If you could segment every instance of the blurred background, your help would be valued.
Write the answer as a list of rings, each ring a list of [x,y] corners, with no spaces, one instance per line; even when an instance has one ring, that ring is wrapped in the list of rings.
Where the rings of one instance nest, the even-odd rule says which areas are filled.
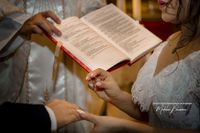
[[[161,18],[161,12],[157,3],[157,0],[107,0],[107,3],[113,3],[119,7],[119,8],[125,12],[131,17],[135,19],[140,21],[140,23],[144,25],[147,28],[158,36],[163,40],[166,40],[168,36],[172,34],[176,29],[172,24],[163,22]]]

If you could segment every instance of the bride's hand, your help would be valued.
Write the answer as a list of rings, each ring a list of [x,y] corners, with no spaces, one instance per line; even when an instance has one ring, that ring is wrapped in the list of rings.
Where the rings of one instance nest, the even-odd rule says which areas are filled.
[[[120,94],[121,92],[120,88],[119,87],[115,81],[110,73],[104,70],[99,68],[100,69],[97,69],[93,71],[87,75],[86,79],[88,82],[88,86],[94,91],[95,91],[98,96],[106,101],[112,102],[110,101],[115,100],[116,100]]]

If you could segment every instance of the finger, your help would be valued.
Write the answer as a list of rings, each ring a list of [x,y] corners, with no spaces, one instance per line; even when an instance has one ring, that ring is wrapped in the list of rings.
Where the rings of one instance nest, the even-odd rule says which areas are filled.
[[[75,109],[75,110],[80,108],[78,105],[74,104],[72,104],[72,108]]]
[[[75,114],[74,114],[70,116],[70,123],[73,122],[81,120],[81,118],[79,114],[77,113]]]
[[[95,86],[93,81],[90,80],[88,83],[89,88],[94,89]]]
[[[97,69],[91,73],[91,77],[97,78],[98,76],[102,75],[102,69],[98,68],[100,69]]]
[[[53,24],[49,22],[49,26],[50,26],[52,32],[58,36],[61,36],[62,34],[60,30],[56,28]]]
[[[49,17],[53,20],[58,24],[61,24],[61,20],[59,18],[54,12],[50,11],[44,11],[46,12],[42,12],[43,17],[48,18]]]
[[[87,82],[88,81],[93,79],[94,78],[93,75],[94,71],[92,72],[90,72],[86,77]]]
[[[96,81],[95,87],[97,91],[102,91],[107,89],[108,87],[109,89],[109,86],[106,81],[98,81],[97,83]]]
[[[86,80],[88,81],[94,79],[99,75],[101,74],[101,71],[100,71],[97,69],[91,72],[86,76]]]
[[[70,121],[71,122],[72,122],[76,121],[81,120],[81,116],[80,115],[77,111],[77,108],[76,110],[72,110],[71,114],[68,116]]]
[[[101,80],[105,80],[107,76],[108,78],[109,74],[108,72],[104,70],[99,68],[100,69],[97,69],[93,75],[93,77],[95,77],[97,81]]]
[[[99,118],[97,116],[90,113],[84,112],[83,110],[79,110],[79,108],[77,111],[82,119],[85,120],[86,120],[95,124],[99,123],[98,122],[97,118]]]
[[[81,118],[78,112],[76,110],[72,113],[68,113],[65,115],[64,115],[62,119],[64,120],[62,120],[65,124],[66,125],[67,125],[73,122],[81,120]]]
[[[86,75],[86,80],[89,81],[90,79],[90,73]]]
[[[43,34],[45,32],[50,35],[54,34],[53,33],[51,29],[51,27],[48,22],[47,20],[43,20],[42,22],[38,23],[38,25],[42,30],[43,28]]]
[[[45,37],[45,35],[44,31],[41,30],[41,28],[35,25],[31,27],[34,27],[32,28],[32,32],[35,33],[39,34],[44,37]]]
[[[37,25],[33,25],[32,28],[33,33],[42,34],[43,34],[43,32]]]

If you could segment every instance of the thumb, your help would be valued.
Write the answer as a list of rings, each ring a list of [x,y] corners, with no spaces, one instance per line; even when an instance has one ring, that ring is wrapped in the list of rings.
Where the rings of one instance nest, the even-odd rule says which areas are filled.
[[[82,119],[82,120],[86,120],[95,124],[99,123],[98,122],[98,116],[87,112],[85,112],[81,110],[77,109],[77,111]]]

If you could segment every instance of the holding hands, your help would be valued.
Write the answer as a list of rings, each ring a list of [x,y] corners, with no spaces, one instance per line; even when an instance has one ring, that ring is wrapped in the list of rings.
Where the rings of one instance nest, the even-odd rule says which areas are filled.
[[[124,121],[123,119],[113,118],[115,117],[101,116],[95,115],[87,112],[79,111],[79,115],[80,114],[82,120],[85,120],[90,122],[94,124],[94,126],[91,132],[94,133],[113,133],[111,132],[118,133],[123,132],[123,129],[121,125]]]
[[[80,110],[78,111],[82,120],[85,120],[90,122],[94,124],[94,126],[91,132],[94,133],[151,133],[155,130],[153,128],[149,126],[145,123],[142,123],[138,121],[134,121],[123,119],[107,116],[100,116],[96,115],[86,112],[80,111]]]
[[[61,128],[73,122],[80,120],[81,118],[78,112],[77,113],[77,109],[78,109],[80,108],[76,105],[63,100],[54,99],[56,100],[49,101],[46,105],[50,108],[51,108],[55,115],[57,122],[58,129],[59,128]]]
[[[51,11],[44,11],[46,12],[41,12],[33,16],[26,21],[19,32],[20,34],[29,39],[30,39],[31,34],[33,33],[42,34],[40,35],[45,35],[45,33],[50,34],[48,35],[52,35],[54,34],[58,36],[61,36],[61,34],[60,30],[57,29],[53,24],[53,23],[46,19],[49,18],[51,19],[58,24],[62,23],[61,22],[59,18]]]
[[[119,96],[121,93],[121,91],[119,87],[115,81],[110,73],[104,70],[99,68],[91,72],[87,75],[86,80],[88,81],[88,85],[92,90],[96,92],[97,95],[101,98],[106,101],[111,102],[114,100],[117,100]]]

